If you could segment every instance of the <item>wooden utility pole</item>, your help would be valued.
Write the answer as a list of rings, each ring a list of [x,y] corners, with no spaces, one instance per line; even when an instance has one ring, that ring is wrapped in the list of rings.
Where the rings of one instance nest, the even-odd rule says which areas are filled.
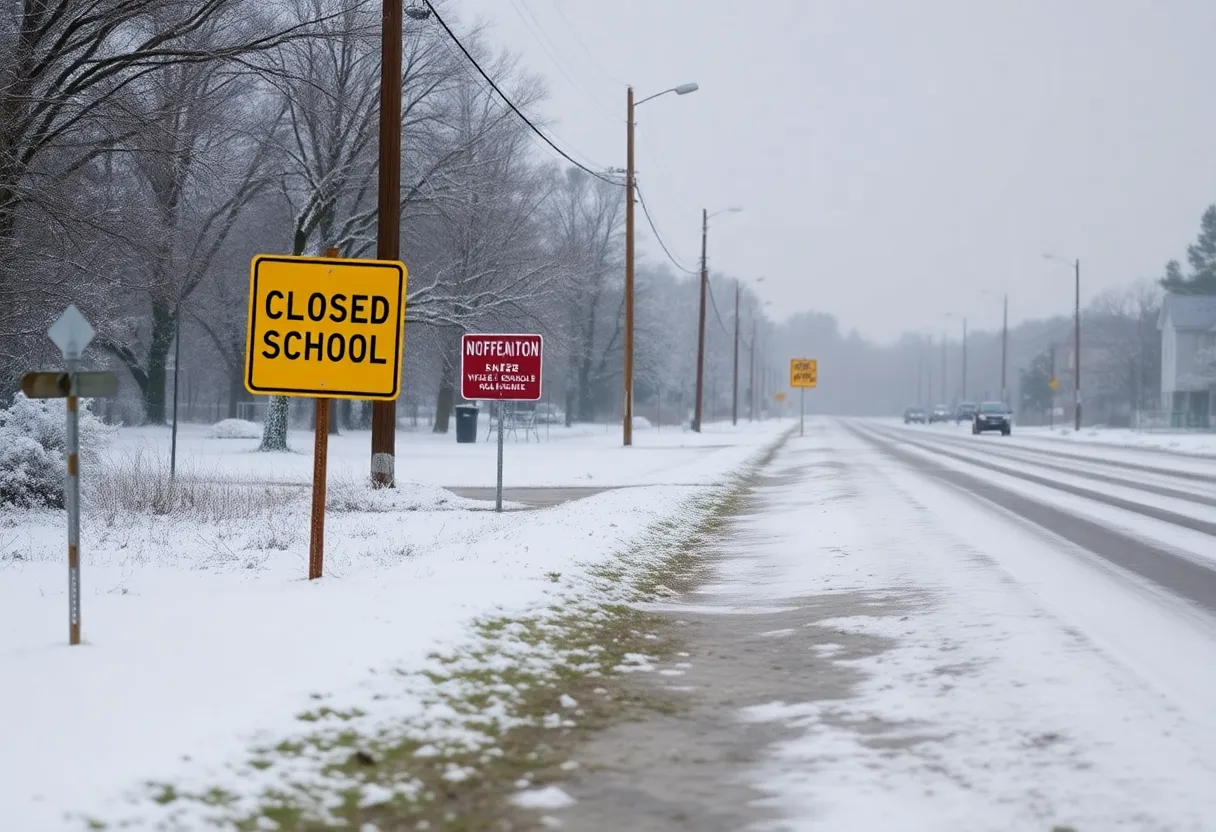
[[[1081,321],[1080,298],[1080,267],[1078,258],[1075,262],[1075,313],[1074,378],[1075,420],[1074,430],[1080,432],[1082,423],[1082,404],[1080,380],[1081,374]]]
[[[634,199],[635,181],[634,140],[634,93],[631,85],[627,90],[627,132],[625,218],[625,297],[624,324],[624,393],[623,446],[632,445],[634,345],[634,256],[635,246],[634,237],[635,215]]]
[[[968,401],[968,395],[967,358],[967,320],[965,316],[963,319],[962,339],[962,364],[961,401]]]
[[[1002,352],[1001,381],[1001,400],[1008,406],[1007,377],[1007,353],[1008,331],[1008,295],[1005,293],[1003,304]]]
[[[403,12],[401,0],[382,0],[382,60],[380,86],[377,236],[377,260],[399,261],[400,183]],[[395,457],[396,401],[374,401],[372,405],[370,474],[373,487],[393,487],[395,483]]]
[[[707,291],[707,237],[708,215],[707,209],[703,209],[703,217],[699,314],[694,417],[692,429],[697,432],[701,432],[703,408],[703,384]]]
[[[732,425],[737,425],[738,419],[738,392],[739,370],[739,318],[740,296],[740,282],[736,280],[734,315],[733,356],[732,389]]]
[[[753,313],[753,328],[751,341],[749,345],[749,405],[748,409],[749,417],[749,422],[754,421],[755,417],[756,397],[755,381],[756,359],[757,321]]]

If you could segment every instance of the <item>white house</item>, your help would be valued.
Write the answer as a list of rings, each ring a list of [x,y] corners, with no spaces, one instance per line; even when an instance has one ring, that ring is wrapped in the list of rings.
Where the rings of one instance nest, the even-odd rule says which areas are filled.
[[[1216,393],[1216,295],[1184,295],[1171,293],[1165,296],[1158,321],[1162,339],[1162,361],[1161,384],[1162,407],[1173,413],[1172,422],[1176,426],[1209,427],[1212,423]]]

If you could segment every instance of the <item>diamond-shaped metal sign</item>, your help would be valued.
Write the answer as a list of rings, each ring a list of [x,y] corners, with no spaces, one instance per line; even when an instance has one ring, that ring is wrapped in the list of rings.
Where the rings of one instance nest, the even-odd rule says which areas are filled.
[[[92,326],[74,304],[68,306],[48,330],[48,335],[61,351],[66,359],[78,359],[97,334]]]

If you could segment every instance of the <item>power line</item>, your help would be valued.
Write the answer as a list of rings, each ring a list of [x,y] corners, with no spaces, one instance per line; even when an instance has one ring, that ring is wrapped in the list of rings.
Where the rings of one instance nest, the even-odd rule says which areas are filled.
[[[651,216],[643,196],[640,186],[635,183],[634,188],[637,194],[639,204],[641,205],[644,214],[655,238],[666,255],[673,265],[679,270],[688,274],[694,275],[698,273],[694,270],[688,268],[679,262],[672,254],[659,233]]]
[[[706,283],[712,307],[720,327],[722,329],[723,333],[729,336],[731,334],[725,325],[718,309],[712,290],[712,284],[708,279]]]
[[[555,143],[529,119],[501,89],[480,65],[441,16],[431,0],[424,0],[436,20],[472,65],[498,95],[521,120],[554,151],[573,165],[594,177],[610,184],[619,185],[619,181],[614,180],[577,161]]]

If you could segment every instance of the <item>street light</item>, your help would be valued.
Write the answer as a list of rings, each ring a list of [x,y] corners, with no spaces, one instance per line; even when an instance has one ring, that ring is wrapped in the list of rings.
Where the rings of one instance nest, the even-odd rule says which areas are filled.
[[[1074,262],[1052,254],[1043,254],[1044,259],[1059,261],[1073,268],[1075,277],[1075,302],[1074,313],[1075,319],[1074,368],[1073,372],[1074,392],[1074,430],[1079,432],[1081,428],[1082,414],[1082,406],[1080,382],[1081,366],[1080,275],[1079,257]]]
[[[739,368],[739,336],[740,332],[739,323],[741,281],[736,278],[734,316],[733,352],[732,393],[732,426],[737,425],[738,417],[738,390]],[[762,283],[766,278],[762,276],[755,279],[755,283]]]
[[[749,347],[749,422],[754,420],[758,406],[758,398],[755,380],[757,365],[756,355],[758,337],[757,324],[757,311],[762,311],[765,307],[772,306],[772,301],[763,301],[752,309],[752,336]]]
[[[742,207],[731,207],[709,214],[707,209],[703,209],[702,244],[700,292],[700,299],[696,377],[695,410],[692,428],[695,432],[701,432],[703,400],[703,378],[707,292],[708,288],[707,247],[708,218],[725,213],[737,213],[742,211]]]
[[[624,346],[624,394],[623,445],[629,447],[632,443],[633,393],[634,315],[634,213],[635,170],[634,159],[634,112],[636,106],[668,93],[674,93],[681,96],[694,92],[700,87],[695,83],[687,83],[652,95],[635,103],[632,85],[627,88],[627,145],[625,243],[625,323]]]

